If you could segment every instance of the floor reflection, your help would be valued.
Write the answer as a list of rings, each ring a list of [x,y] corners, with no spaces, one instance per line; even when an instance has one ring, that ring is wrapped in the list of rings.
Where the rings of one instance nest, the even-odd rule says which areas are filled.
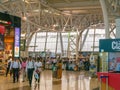
[[[1,76],[0,75],[1,80],[0,78],[0,90],[95,90],[93,89],[98,87],[98,82],[97,78],[90,78],[90,77],[85,75],[84,72],[77,72],[67,71],[63,71],[63,75],[61,80],[55,79],[52,78],[52,72],[49,70],[46,71],[43,71],[41,77],[40,84],[36,83],[35,84],[35,80],[33,80],[32,85],[32,87],[29,87],[28,81],[22,82],[22,80],[20,77],[20,82],[16,83],[12,83],[12,77],[8,76],[9,77]]]

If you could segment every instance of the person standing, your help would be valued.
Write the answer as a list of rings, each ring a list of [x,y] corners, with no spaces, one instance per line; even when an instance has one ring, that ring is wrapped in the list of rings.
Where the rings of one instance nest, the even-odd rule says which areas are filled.
[[[33,62],[32,58],[28,58],[28,60],[26,64],[26,70],[29,82],[30,87],[31,87],[32,79],[34,68],[34,60]]]
[[[17,58],[16,57],[12,63],[11,62],[10,70],[13,70],[13,82],[14,84],[17,78],[17,83],[19,80],[19,70],[21,69],[21,65],[19,59]]]
[[[12,58],[10,56],[8,59],[6,72],[6,78],[10,70],[10,77],[12,73],[11,71],[10,68],[12,62]]]
[[[58,61],[57,68],[57,78],[60,79],[62,78],[62,61],[60,61],[62,60]]]

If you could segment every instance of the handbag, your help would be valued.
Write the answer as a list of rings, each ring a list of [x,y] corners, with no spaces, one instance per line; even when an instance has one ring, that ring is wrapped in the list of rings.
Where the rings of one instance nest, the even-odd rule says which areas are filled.
[[[37,68],[36,71],[36,73],[40,74],[39,73],[41,72],[41,68]]]

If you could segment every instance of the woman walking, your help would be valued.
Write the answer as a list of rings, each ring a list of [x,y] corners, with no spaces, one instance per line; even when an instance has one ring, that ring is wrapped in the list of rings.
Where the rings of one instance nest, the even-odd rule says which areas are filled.
[[[60,79],[62,78],[62,61],[60,60],[57,65],[57,78]]]
[[[41,60],[38,59],[35,63],[35,75],[36,83],[38,80],[38,84],[40,81],[40,76],[42,69],[42,64]]]

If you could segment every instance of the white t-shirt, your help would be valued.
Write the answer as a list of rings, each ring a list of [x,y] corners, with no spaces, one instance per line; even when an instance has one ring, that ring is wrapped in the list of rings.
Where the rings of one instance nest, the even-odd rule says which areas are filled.
[[[35,62],[35,70],[38,68],[42,67],[42,63],[40,62]]]

